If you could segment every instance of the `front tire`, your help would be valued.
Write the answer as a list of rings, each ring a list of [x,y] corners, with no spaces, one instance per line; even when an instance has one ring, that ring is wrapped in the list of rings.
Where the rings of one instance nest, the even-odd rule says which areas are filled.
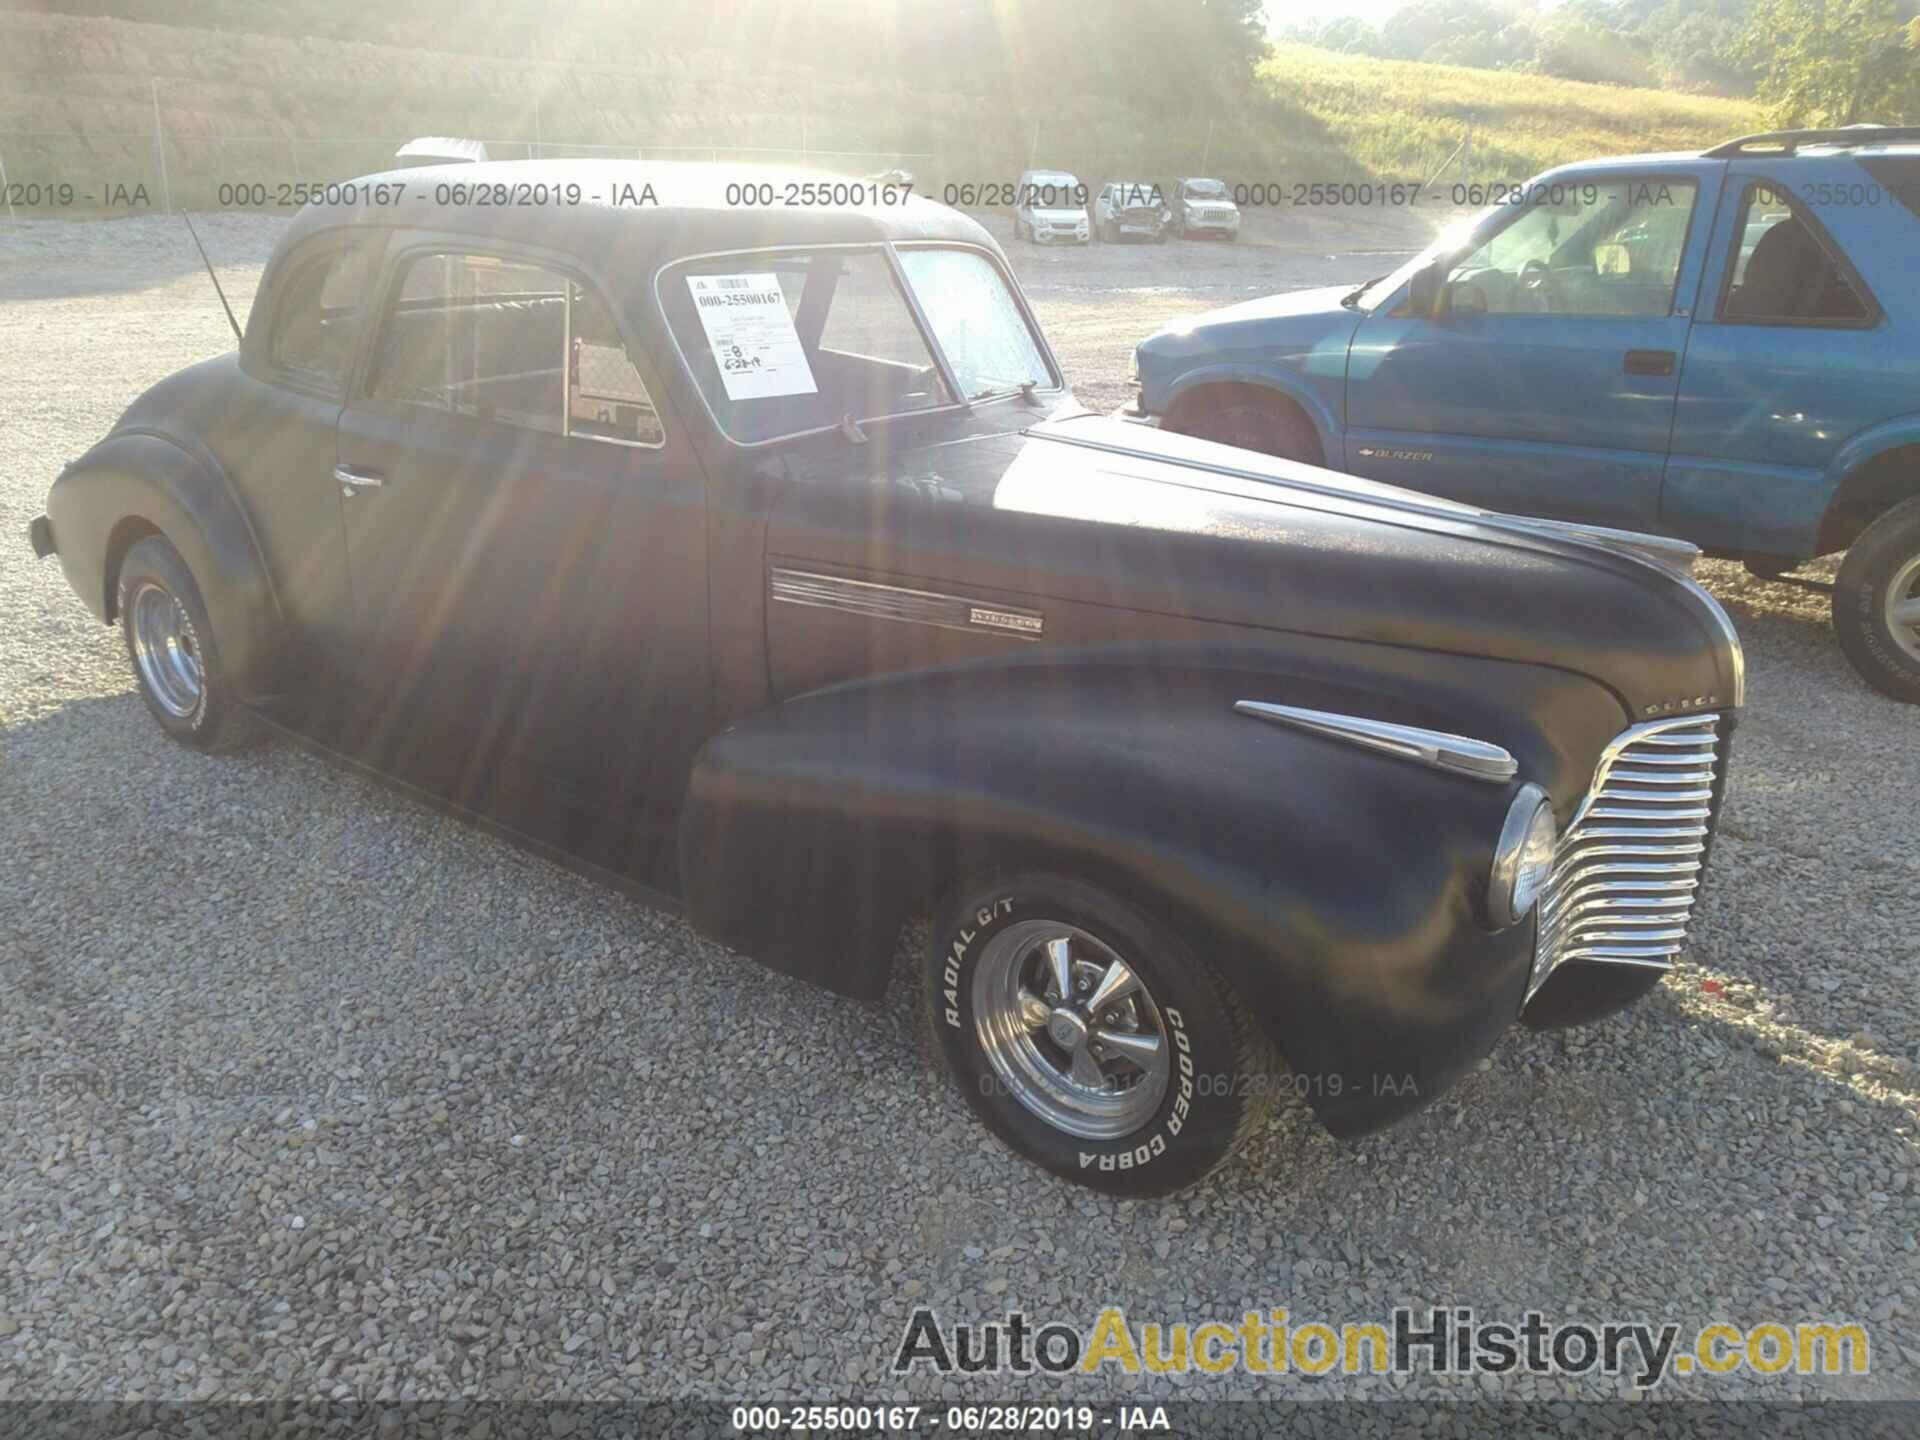
[[[1833,601],[1833,621],[1840,647],[1854,667],[1875,689],[1898,700],[1920,704],[1920,496],[1888,510],[1860,535],[1848,552],[1837,577]]]
[[[172,544],[157,534],[138,541],[124,557],[117,582],[117,612],[141,697],[163,731],[182,744],[207,752],[232,749],[258,738],[250,716],[234,699],[229,678],[221,662],[216,637],[194,578]]]
[[[1117,1196],[1158,1196],[1196,1183],[1236,1153],[1271,1111],[1278,1069],[1269,1045],[1226,982],[1163,925],[1103,889],[1067,876],[1030,873],[963,887],[942,907],[932,926],[920,1016],[927,1047],[960,1086],[974,1112],[1011,1150],[1060,1177]]]

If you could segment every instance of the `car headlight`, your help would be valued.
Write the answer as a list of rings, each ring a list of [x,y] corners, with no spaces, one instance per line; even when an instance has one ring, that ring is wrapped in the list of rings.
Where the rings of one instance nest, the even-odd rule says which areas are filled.
[[[1489,911],[1492,922],[1503,929],[1517,923],[1532,911],[1552,870],[1558,838],[1557,826],[1549,798],[1539,786],[1528,783],[1519,791],[1508,811],[1495,853],[1489,881]]]

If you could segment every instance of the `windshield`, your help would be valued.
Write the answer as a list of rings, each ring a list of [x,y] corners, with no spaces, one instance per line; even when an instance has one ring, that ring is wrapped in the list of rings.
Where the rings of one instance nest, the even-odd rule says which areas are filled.
[[[901,267],[958,382],[960,395],[947,384],[883,249],[870,247],[758,252],[686,262],[662,273],[659,297],[678,346],[721,429],[737,443],[759,443],[861,421],[911,414],[1055,382],[1042,350],[1006,280],[985,255],[953,247],[917,246],[900,251]]]
[[[1065,173],[1034,173],[1028,179],[1023,192],[1023,202],[1032,208],[1073,210],[1084,207],[1086,192],[1076,177]]]
[[[1052,383],[1049,368],[1010,288],[990,260],[975,251],[914,247],[899,251],[902,266],[966,399],[981,399],[1027,386],[1046,387]]]
[[[1210,199],[1226,199],[1229,193],[1223,181],[1211,179],[1196,179],[1185,182],[1184,193],[1187,198]]]
[[[1424,250],[1391,272],[1369,282],[1349,299],[1360,308],[1370,310],[1388,298],[1424,266],[1443,255],[1459,254],[1471,236],[1490,215],[1507,211],[1509,207],[1504,203],[1489,207],[1448,227]]]

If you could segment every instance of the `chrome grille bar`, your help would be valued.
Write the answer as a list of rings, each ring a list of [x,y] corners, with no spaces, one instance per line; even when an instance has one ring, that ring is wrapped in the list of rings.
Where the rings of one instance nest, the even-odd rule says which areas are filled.
[[[1613,740],[1600,757],[1589,792],[1558,843],[1554,867],[1538,906],[1536,956],[1528,993],[1529,999],[1560,964],[1573,960],[1667,970],[1681,949],[1697,894],[1709,837],[1720,750],[1720,716],[1696,714],[1635,726]]]

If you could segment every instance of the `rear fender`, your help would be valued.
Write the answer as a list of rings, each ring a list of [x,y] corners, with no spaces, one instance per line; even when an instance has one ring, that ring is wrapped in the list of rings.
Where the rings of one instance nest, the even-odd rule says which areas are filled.
[[[1870,523],[1888,508],[1920,493],[1920,415],[1912,415],[1880,423],[1850,439],[1839,451],[1828,471],[1828,488],[1832,497],[1822,517],[1813,553],[1825,554],[1846,548]]]
[[[272,693],[281,622],[279,599],[261,558],[249,520],[211,453],[157,430],[123,429],[115,432],[64,470],[48,493],[48,513],[58,540],[61,565],[68,581],[97,619],[113,623],[118,568],[126,550],[142,533],[159,532],[176,548],[194,576],[221,647],[222,658],[246,699]]]
[[[1486,784],[1234,713],[1235,698],[1265,698],[1312,706],[1332,699],[1398,719],[1327,679],[1257,677],[1214,670],[1169,674],[1043,661],[960,667],[833,687],[757,713],[716,736],[698,758],[682,823],[681,850],[689,917],[701,931],[776,968],[861,998],[882,993],[901,923],[965,878],[1042,865],[1081,874],[1155,912],[1223,971],[1292,1066],[1301,1090],[1337,1134],[1361,1131],[1424,1103],[1485,1052],[1519,1010],[1532,952],[1532,923],[1492,932],[1481,919],[1493,846],[1518,783]]]

